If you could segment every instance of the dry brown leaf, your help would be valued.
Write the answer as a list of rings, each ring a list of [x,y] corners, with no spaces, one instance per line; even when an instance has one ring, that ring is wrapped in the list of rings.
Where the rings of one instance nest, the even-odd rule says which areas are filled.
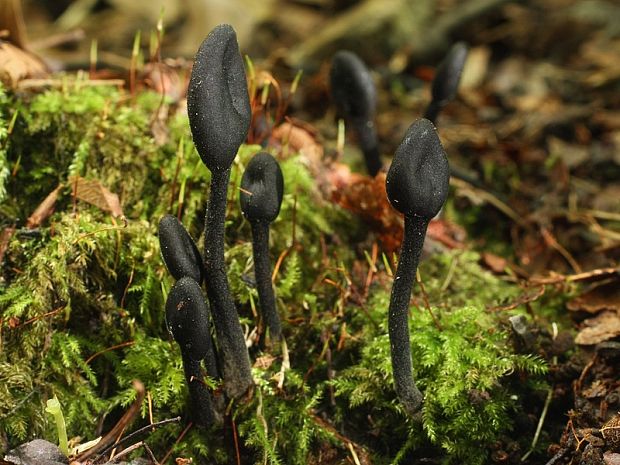
[[[567,302],[567,308],[572,311],[584,311],[590,313],[597,313],[604,310],[609,310],[620,311],[620,281],[613,280],[602,284],[597,284],[589,288],[583,293]]]
[[[489,252],[482,252],[481,257],[483,264],[495,273],[500,274],[504,274],[508,266],[508,263],[506,259],[497,255],[493,254]]]
[[[27,78],[41,78],[47,75],[47,68],[43,62],[35,55],[19,48],[7,42],[0,40],[0,80],[9,86],[13,87],[21,80]]]
[[[97,180],[90,180],[80,177],[74,177],[70,180],[72,187],[74,196],[78,199],[84,201],[101,209],[109,212],[115,217],[120,217],[124,216],[118,195],[110,191]]]
[[[620,316],[618,312],[614,311],[604,311],[596,316],[585,321],[584,322],[585,326],[577,335],[575,339],[575,343],[581,345],[593,345],[613,338],[620,335]]]

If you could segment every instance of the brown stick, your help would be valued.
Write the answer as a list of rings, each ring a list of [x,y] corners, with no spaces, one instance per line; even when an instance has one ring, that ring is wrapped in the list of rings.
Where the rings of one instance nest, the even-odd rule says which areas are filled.
[[[82,463],[88,458],[93,456],[103,450],[115,441],[118,436],[133,420],[139,412],[145,396],[145,388],[142,382],[138,380],[133,380],[133,386],[137,393],[137,397],[128,409],[117,423],[95,446],[78,456],[75,460]]]

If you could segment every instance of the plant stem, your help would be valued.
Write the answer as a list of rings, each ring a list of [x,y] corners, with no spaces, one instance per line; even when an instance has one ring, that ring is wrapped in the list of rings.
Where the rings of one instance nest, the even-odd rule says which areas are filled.
[[[252,240],[254,265],[256,284],[259,296],[261,312],[271,337],[275,341],[279,341],[281,337],[281,327],[279,317],[276,310],[276,302],[271,277],[271,266],[269,256],[269,223],[262,221],[252,221],[251,225],[253,241]]]
[[[419,411],[422,405],[423,397],[413,379],[408,317],[411,292],[416,273],[429,219],[417,216],[405,216],[404,228],[404,236],[401,248],[400,257],[393,284],[390,301],[388,322],[392,364],[395,387],[396,392],[407,412],[413,415]]]
[[[249,357],[243,333],[229,286],[224,257],[224,242],[225,220],[227,201],[227,191],[231,170],[229,169],[222,171],[212,171],[210,195],[205,222],[205,240],[204,251],[207,292],[212,311],[215,328],[222,359],[222,367],[225,393],[232,398],[237,398],[246,392],[252,384],[252,377]]]

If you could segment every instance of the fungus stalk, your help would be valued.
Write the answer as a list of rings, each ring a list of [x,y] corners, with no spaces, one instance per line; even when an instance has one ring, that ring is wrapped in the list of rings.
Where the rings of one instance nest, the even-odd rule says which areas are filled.
[[[413,380],[412,363],[410,344],[408,316],[411,293],[416,274],[429,220],[418,216],[404,216],[404,234],[398,264],[394,279],[388,313],[388,327],[395,387],[397,394],[407,411],[414,413],[420,410],[424,398]]]
[[[269,223],[261,221],[255,221],[251,223],[253,257],[256,283],[260,305],[264,320],[272,339],[277,340],[281,339],[281,324],[276,309],[276,304],[275,295],[271,278],[272,274],[271,264],[269,256]]]
[[[227,189],[230,177],[230,168],[222,172],[212,171],[210,194],[206,213],[204,251],[206,276],[207,294],[212,308],[218,344],[222,358],[222,368],[225,384],[225,390],[230,397],[236,398],[246,392],[252,383],[251,370],[249,356],[233,299],[230,290],[226,270],[224,251],[225,219],[227,203]]]

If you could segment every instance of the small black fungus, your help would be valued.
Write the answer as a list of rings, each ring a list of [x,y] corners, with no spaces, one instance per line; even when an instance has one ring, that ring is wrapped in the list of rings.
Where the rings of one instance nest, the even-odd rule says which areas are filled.
[[[390,299],[388,323],[395,390],[405,409],[411,415],[418,413],[422,407],[423,397],[416,385],[413,377],[408,318],[410,297],[429,221],[440,211],[448,195],[450,171],[447,158],[433,125],[429,120],[421,119],[412,124],[396,152],[386,178],[386,189],[389,201],[395,209],[404,214],[404,236]]]
[[[271,267],[269,257],[269,225],[277,216],[280,210],[283,196],[283,176],[279,165],[275,158],[266,152],[260,152],[254,156],[248,164],[242,178],[240,194],[240,204],[243,215],[251,224],[253,243],[253,252],[255,275],[261,310],[271,337],[275,340],[281,339],[281,329],[280,320],[276,308],[275,298],[271,278]]]
[[[338,51],[332,59],[330,74],[330,84],[332,97],[340,113],[352,126],[357,136],[360,147],[363,153],[368,173],[372,176],[376,175],[382,168],[378,146],[376,130],[374,121],[376,108],[376,90],[368,69],[359,57],[350,51]]]
[[[216,366],[213,345],[209,329],[210,314],[199,284],[190,277],[181,277],[170,290],[166,303],[166,319],[169,330],[180,347],[182,356],[185,375],[189,388],[194,419],[200,426],[208,426],[221,421],[220,415],[216,412],[211,394],[204,383],[200,362],[204,358],[208,374],[212,376],[217,374],[210,371],[210,367]]]
[[[178,280],[186,276],[190,277],[200,284],[204,276],[204,270],[203,261],[199,251],[195,243],[180,221],[175,216],[167,214],[160,220],[158,231],[161,254],[164,262],[168,270],[173,277]]]
[[[452,48],[438,67],[431,87],[432,99],[423,117],[435,123],[438,115],[442,108],[448,103],[455,98],[463,69],[468,53],[468,48],[466,44],[462,42],[458,42],[452,46]]]

